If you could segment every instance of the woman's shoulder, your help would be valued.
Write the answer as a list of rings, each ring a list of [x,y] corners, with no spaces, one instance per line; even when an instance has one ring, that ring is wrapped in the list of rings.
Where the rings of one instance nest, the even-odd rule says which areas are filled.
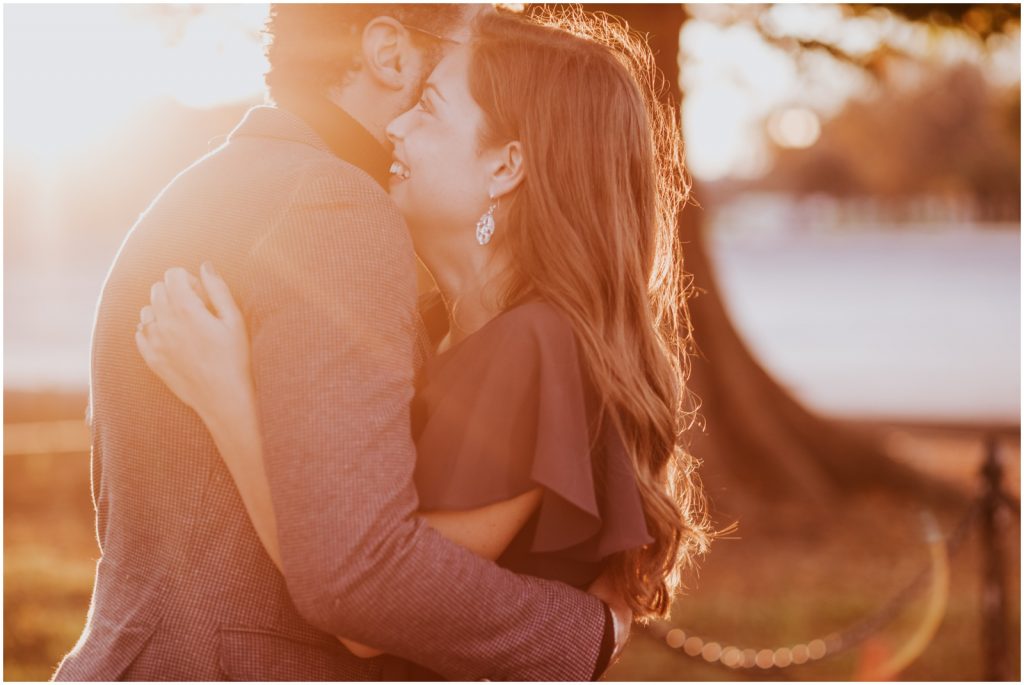
[[[570,319],[554,305],[542,300],[532,300],[514,305],[490,320],[482,327],[461,341],[437,354],[425,367],[421,387],[425,388],[437,381],[449,392],[466,383],[477,392],[487,392],[497,386],[522,389],[526,393],[536,383],[563,382],[568,374],[576,381],[581,372],[579,352]]]
[[[536,327],[555,329],[560,328],[571,331],[571,325],[568,316],[558,307],[546,299],[537,298],[525,301],[512,306],[503,312],[500,316],[509,322],[526,323]]]
[[[571,321],[565,313],[555,305],[545,300],[535,299],[513,306],[492,320],[492,332],[517,346],[532,349],[545,349],[550,347],[575,349],[575,335]]]
[[[567,315],[556,306],[543,299],[532,299],[514,305],[501,312],[470,336],[468,340],[477,340],[491,347],[498,341],[513,345],[517,343],[524,345],[548,342],[570,343],[574,338],[573,328]],[[448,331],[448,319],[443,300],[436,291],[420,297],[418,308],[426,333],[433,344],[438,344]]]

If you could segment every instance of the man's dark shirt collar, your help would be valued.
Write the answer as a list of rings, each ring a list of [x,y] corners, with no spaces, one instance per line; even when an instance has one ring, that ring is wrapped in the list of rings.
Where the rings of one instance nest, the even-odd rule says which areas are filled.
[[[368,173],[387,191],[389,182],[389,169],[393,159],[390,152],[371,134],[350,115],[325,97],[290,92],[275,96],[278,106],[297,115],[305,121],[326,144],[333,154]]]

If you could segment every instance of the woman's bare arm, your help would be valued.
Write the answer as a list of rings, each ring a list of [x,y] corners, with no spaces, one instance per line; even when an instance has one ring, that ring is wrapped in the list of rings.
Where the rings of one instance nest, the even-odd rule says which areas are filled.
[[[254,527],[269,556],[281,568],[276,524],[268,482],[263,467],[255,400],[247,396],[244,401],[201,414],[235,482]],[[494,560],[500,556],[540,503],[543,488],[538,487],[514,498],[472,510],[423,512],[419,514],[435,529],[450,540],[462,545],[479,556]],[[379,655],[381,651],[338,636],[339,640],[358,656],[366,658]]]
[[[207,426],[234,481],[257,534],[272,561],[281,569],[279,540],[269,484],[264,467],[256,395],[249,370],[248,339],[242,316],[224,282],[209,269],[203,268],[199,281],[180,268],[169,271],[164,282],[154,286],[151,305],[143,310],[135,342],[148,365],[182,401],[192,407]],[[439,533],[482,557],[496,560],[540,503],[541,487],[514,498],[473,510],[420,513]],[[339,637],[356,655],[368,657],[382,652]],[[211,313],[197,291],[201,286],[218,316]]]

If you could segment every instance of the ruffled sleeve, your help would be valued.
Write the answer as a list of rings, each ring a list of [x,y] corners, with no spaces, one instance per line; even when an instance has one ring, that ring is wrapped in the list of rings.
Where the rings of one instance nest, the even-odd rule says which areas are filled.
[[[418,453],[416,481],[423,509],[472,509],[508,499],[540,486],[544,489],[529,550],[535,553],[555,553],[579,561],[598,561],[613,553],[650,543],[637,484],[626,452],[611,421],[604,421],[600,436],[595,436],[597,403],[584,377],[575,338],[569,321],[553,306],[535,301],[506,312],[459,345],[435,359],[415,408]]]

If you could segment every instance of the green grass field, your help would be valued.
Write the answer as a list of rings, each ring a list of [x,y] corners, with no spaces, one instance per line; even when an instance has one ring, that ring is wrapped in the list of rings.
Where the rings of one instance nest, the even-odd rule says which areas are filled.
[[[783,506],[770,520],[740,522],[738,538],[717,541],[688,594],[677,602],[672,623],[692,635],[756,650],[794,645],[842,629],[877,610],[929,562],[916,508],[892,499],[874,495],[846,508],[827,527]],[[83,454],[4,457],[5,564],[4,569],[4,680],[40,680],[48,678],[61,656],[74,644],[84,623],[97,554],[89,492],[88,458]],[[981,680],[984,673],[980,620],[981,549],[974,533],[952,559],[948,605],[938,631],[925,650],[899,677],[905,680]],[[855,680],[862,649],[781,670],[732,670],[672,648],[642,629],[635,629],[631,643],[607,680],[740,680],[744,679]],[[1008,617],[1012,680],[1020,680],[1020,520],[1012,518],[1006,532],[1009,560],[1006,571],[1011,592]],[[872,650],[894,650],[906,641],[922,617],[925,600],[921,594],[873,637]],[[966,443],[920,440],[914,444],[946,458],[948,476],[968,481],[979,457]],[[1010,489],[1019,494],[1019,452],[1014,446],[1008,478]],[[940,527],[948,534],[956,523],[957,512],[939,514]]]

